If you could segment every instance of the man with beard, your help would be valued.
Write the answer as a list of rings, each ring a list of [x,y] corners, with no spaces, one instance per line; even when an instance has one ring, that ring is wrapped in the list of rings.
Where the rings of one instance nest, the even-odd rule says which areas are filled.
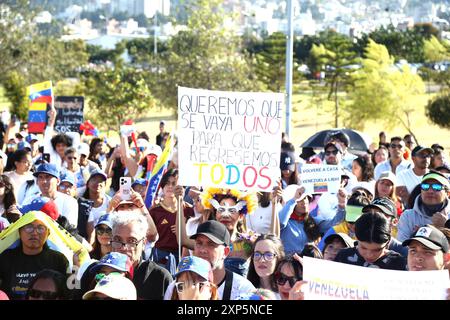
[[[414,167],[402,171],[397,174],[397,186],[396,191],[398,196],[405,202],[415,187],[420,183],[422,178],[429,170],[430,163],[433,153],[433,149],[420,146],[416,146],[412,151],[412,158],[414,165]]]

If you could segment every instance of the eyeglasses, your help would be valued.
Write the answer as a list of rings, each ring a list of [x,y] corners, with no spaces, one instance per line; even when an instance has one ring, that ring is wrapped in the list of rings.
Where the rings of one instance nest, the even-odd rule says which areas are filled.
[[[136,249],[136,248],[142,240],[146,239],[144,238],[141,239],[135,242],[123,242],[116,240],[114,240],[111,242],[112,248],[119,249],[123,247],[124,247],[127,249]]]
[[[390,144],[390,148],[395,149],[396,148],[400,149],[403,148],[403,145],[399,144]]]
[[[112,229],[108,227],[104,228],[103,227],[99,227],[97,228],[96,229],[96,234],[98,235],[102,235],[106,233],[106,234],[111,235],[112,233]]]
[[[339,152],[340,151],[336,149],[332,151],[325,151],[325,155],[328,156],[333,155],[337,155]]]
[[[285,275],[280,272],[276,272],[275,275],[275,279],[277,284],[281,286],[284,286],[287,280],[289,283],[290,287],[293,287],[296,282],[300,280],[302,280],[302,278],[298,279],[295,277],[290,277]]]
[[[42,291],[34,289],[29,289],[28,292],[29,297],[36,298],[41,298],[41,297],[46,300],[54,300],[58,297],[58,293],[57,292],[47,291]]]
[[[76,160],[79,158],[71,156],[70,156],[66,157],[69,159],[67,160]]]
[[[36,226],[36,227],[31,224],[27,224],[29,225],[26,225],[22,228],[25,232],[30,234],[34,232],[34,230],[36,230],[38,234],[44,234],[47,230],[47,228],[45,226],[41,225]]]
[[[176,282],[175,285],[176,289],[178,293],[182,293],[187,289],[197,289],[198,287],[199,291],[202,291],[207,285],[208,287],[209,283],[208,281],[204,281],[204,282],[191,283],[181,282]]]
[[[259,261],[262,258],[264,258],[265,261],[272,261],[276,255],[275,253],[269,252],[264,252],[264,253],[257,251],[255,251],[253,255],[253,257],[255,261]]]
[[[421,190],[426,191],[427,191],[431,188],[430,187],[435,191],[439,191],[438,192],[443,190],[444,188],[445,187],[441,184],[435,183],[431,184],[427,183],[421,183]]]

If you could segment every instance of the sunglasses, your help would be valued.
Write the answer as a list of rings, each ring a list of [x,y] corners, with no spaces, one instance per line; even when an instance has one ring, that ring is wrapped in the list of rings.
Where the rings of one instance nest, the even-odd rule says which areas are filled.
[[[421,190],[426,191],[427,191],[431,188],[430,187],[435,191],[442,191],[444,188],[445,187],[441,184],[435,183],[431,184],[427,183],[421,183]]]
[[[145,149],[145,147],[140,147],[138,148],[140,152],[143,152]],[[134,147],[132,149],[135,153],[137,149]]]
[[[109,274],[101,273],[96,274],[95,278],[95,282],[97,282],[97,283],[107,276],[111,275],[116,276],[121,276],[124,274],[120,272],[110,272]]]
[[[396,148],[400,149],[404,147],[400,144],[390,144],[390,147],[394,149]]]
[[[340,151],[336,149],[332,151],[326,151],[325,154],[327,156],[333,155],[337,155],[339,152]]]
[[[108,228],[99,227],[95,229],[97,230],[96,231],[97,235],[102,235],[106,233],[107,234],[111,235],[112,233],[112,229],[107,227]]]
[[[280,272],[276,272],[275,275],[275,279],[277,284],[281,286],[286,285],[284,284],[288,281],[291,288],[292,288],[297,281],[302,280],[302,278],[298,279],[295,277],[290,277],[285,275]]]
[[[35,298],[37,299],[42,297],[43,299],[48,300],[54,300],[59,297],[57,292],[47,291],[42,291],[34,289],[29,289],[28,294],[30,297]]]

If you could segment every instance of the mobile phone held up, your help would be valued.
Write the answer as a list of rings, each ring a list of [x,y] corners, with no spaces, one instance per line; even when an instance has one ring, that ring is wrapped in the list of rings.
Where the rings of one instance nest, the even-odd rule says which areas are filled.
[[[120,177],[119,183],[120,191],[120,195],[122,200],[131,200],[131,189],[132,184],[131,181],[131,177]]]
[[[43,153],[43,161],[46,163],[50,163],[50,154],[48,153]]]

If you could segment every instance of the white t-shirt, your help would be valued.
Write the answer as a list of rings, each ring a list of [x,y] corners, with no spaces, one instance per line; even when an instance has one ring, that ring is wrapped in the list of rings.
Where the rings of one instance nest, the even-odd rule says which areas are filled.
[[[414,173],[413,169],[407,169],[402,171],[397,174],[397,186],[406,186],[407,189],[409,194],[410,194],[417,185],[420,184],[423,176],[418,176]]]
[[[237,300],[239,296],[240,296],[256,289],[251,282],[245,278],[233,272],[233,279],[231,292],[230,296],[230,300]],[[169,284],[169,285],[164,296],[164,300],[170,300],[174,289],[175,280]],[[219,299],[221,300],[223,296],[223,292],[225,287],[225,282],[224,280],[220,286],[219,285],[218,291]]]
[[[94,207],[92,207],[88,218],[88,223],[94,222],[93,223],[94,227],[95,226],[102,215],[106,213],[109,203],[111,199],[106,193],[104,196],[102,205],[96,208]]]
[[[31,172],[28,172],[22,175],[19,174],[15,171],[8,171],[10,172],[6,172],[3,174],[9,177],[14,188],[14,193],[17,200],[19,192],[19,191],[23,184],[28,180],[32,180],[33,176]]]
[[[272,201],[270,205],[264,208],[259,205],[257,209],[251,214],[245,215],[247,229],[255,232],[261,234],[267,234],[270,232],[270,228],[272,219]],[[281,204],[277,203],[275,210],[277,215],[282,208]]]

